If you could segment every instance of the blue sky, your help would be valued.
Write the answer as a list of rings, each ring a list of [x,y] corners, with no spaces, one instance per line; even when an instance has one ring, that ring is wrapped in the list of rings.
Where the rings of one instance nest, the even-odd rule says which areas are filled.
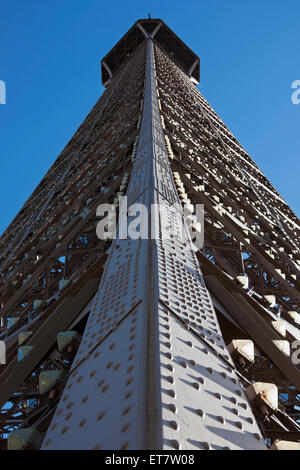
[[[107,2],[92,0],[25,0],[0,1],[0,79],[5,81],[7,89],[7,105],[0,105],[0,193],[1,201],[0,234],[3,231],[32,192],[102,93],[100,70],[100,60],[138,18],[150,16],[162,18],[201,58],[201,91],[295,212],[300,215],[299,181],[300,159],[299,133],[300,105],[293,105],[291,99],[293,80],[300,80],[300,0],[236,0],[182,1],[176,0],[143,2],[134,0]]]

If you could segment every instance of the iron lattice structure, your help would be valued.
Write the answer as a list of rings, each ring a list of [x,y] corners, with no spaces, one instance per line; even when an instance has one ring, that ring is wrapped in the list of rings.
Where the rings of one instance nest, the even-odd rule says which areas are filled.
[[[200,71],[199,58],[160,20],[149,19],[138,21],[102,61],[102,77],[106,90],[69,143],[1,238],[1,339],[6,345],[6,363],[0,366],[0,420],[1,448],[84,449],[259,449],[297,446],[300,436],[299,392],[300,373],[293,347],[300,340],[299,247],[300,221],[196,88]],[[154,211],[150,223],[142,216],[141,226],[150,231],[148,239],[119,239],[102,241],[96,236],[97,208],[101,203],[110,203],[121,216],[118,198],[126,194],[129,204],[159,205],[162,211]],[[198,251],[175,235],[184,212],[190,205],[203,204],[205,209],[205,245]],[[166,220],[176,231],[169,241],[162,238],[162,225]]]

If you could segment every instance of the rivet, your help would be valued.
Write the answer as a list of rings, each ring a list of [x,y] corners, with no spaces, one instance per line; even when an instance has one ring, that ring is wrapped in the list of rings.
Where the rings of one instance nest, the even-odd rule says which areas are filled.
[[[128,447],[129,443],[127,440],[126,442],[122,443],[120,449],[120,450],[124,450]]]
[[[197,413],[201,418],[204,418],[205,416],[205,412],[203,410],[199,409],[198,408]]]
[[[169,403],[168,408],[171,412],[176,413],[177,410],[175,405],[174,404],[170,404]]]
[[[202,442],[201,444],[204,449],[207,450],[211,450],[211,447],[209,443],[207,442]]]
[[[170,443],[173,448],[177,450],[180,450],[180,445],[178,441],[176,440],[171,440]]]
[[[126,423],[122,428],[122,432],[126,432],[129,428],[130,427],[130,423]]]

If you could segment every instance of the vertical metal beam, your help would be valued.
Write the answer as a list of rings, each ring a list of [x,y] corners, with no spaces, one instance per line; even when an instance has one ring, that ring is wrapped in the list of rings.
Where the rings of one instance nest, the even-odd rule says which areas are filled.
[[[157,33],[161,27],[162,25],[161,21],[156,27],[152,33],[151,34],[151,39],[154,39]]]
[[[194,70],[197,65],[198,63],[199,65],[199,59],[197,59],[197,61],[196,59],[190,68],[188,72],[188,76],[191,76]]]
[[[154,56],[152,40],[148,39],[147,44],[145,89],[142,120],[136,156],[127,193],[128,205],[143,204],[148,210],[147,214],[142,211],[140,219],[141,232],[149,234],[147,239],[115,239],[97,294],[95,298],[85,332],[63,395],[43,443],[44,449],[263,449],[264,445],[250,407],[239,383],[222,337],[214,309],[186,229],[184,238],[178,236],[183,214],[170,169],[158,105]],[[167,222],[176,232],[168,239],[162,238],[163,226]]]

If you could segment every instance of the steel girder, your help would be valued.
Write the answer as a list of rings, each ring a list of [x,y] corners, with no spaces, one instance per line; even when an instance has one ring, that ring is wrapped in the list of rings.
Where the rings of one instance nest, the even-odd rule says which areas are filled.
[[[5,447],[7,434],[14,429],[31,426],[46,434],[42,448],[256,449],[265,448],[261,435],[269,445],[277,437],[299,440],[299,369],[274,346],[281,337],[282,325],[286,330],[285,339],[291,346],[300,336],[298,326],[299,298],[299,220],[171,56],[153,39],[139,45],[114,74],[106,91],[0,240],[2,247],[0,287],[1,337],[6,342],[9,364],[0,368],[2,412],[0,416],[1,448]],[[130,175],[127,203],[159,204],[161,211],[152,212],[151,238],[147,240],[116,240],[111,246],[96,237],[96,209],[103,201],[114,205],[122,217],[122,210],[115,202],[117,195],[124,194],[124,175]],[[205,205],[205,246],[196,256],[189,243],[182,244],[177,237],[167,241],[161,237],[165,224],[179,227],[186,201]],[[280,395],[280,408],[266,419],[246,400],[243,389],[253,382],[269,380],[276,384]],[[229,357],[226,344],[237,338],[251,338],[255,344],[255,364],[243,369]],[[66,384],[45,397],[38,396],[38,375],[47,368],[65,372],[69,378]],[[56,333],[71,327],[83,334],[77,353],[62,354],[57,351]],[[33,347],[33,353],[13,371],[18,345],[18,333],[33,333],[24,345]],[[91,302],[98,281],[106,264],[98,292]],[[238,285],[240,276],[248,279],[247,288]],[[265,300],[274,295],[277,302],[271,306]],[[141,217],[141,226],[145,228],[150,220]],[[19,319],[14,326],[7,327],[11,318]],[[279,333],[274,328],[274,321],[282,324]],[[204,281],[214,295],[213,301]],[[174,184],[172,173],[179,175]]]

